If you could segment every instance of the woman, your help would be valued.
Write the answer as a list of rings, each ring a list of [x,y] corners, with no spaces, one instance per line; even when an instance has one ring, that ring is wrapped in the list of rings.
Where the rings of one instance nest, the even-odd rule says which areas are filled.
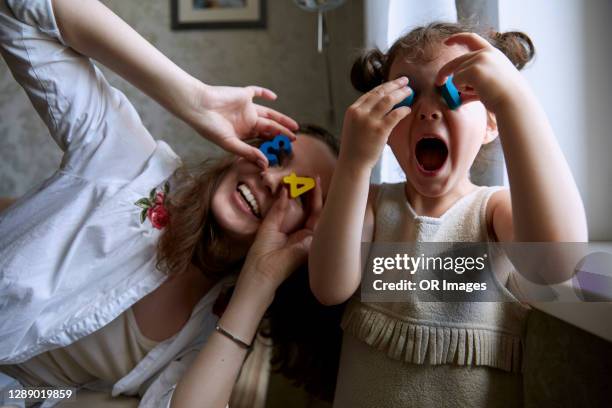
[[[224,407],[258,324],[278,285],[305,259],[311,231],[326,191],[335,159],[333,142],[311,130],[295,138],[296,122],[278,112],[252,103],[252,97],[276,98],[271,91],[257,87],[235,88],[206,86],[177,67],[106,8],[93,0],[4,0],[0,2],[0,47],[4,58],[64,153],[61,168],[40,186],[30,192],[0,215],[0,362],[5,386],[16,377],[28,385],[75,386],[143,397],[139,405],[186,407],[199,405]],[[94,58],[123,76],[209,140],[242,157],[206,167],[190,178],[177,171],[181,161],[165,142],[153,140],[128,100],[108,83],[87,57]],[[269,167],[260,149],[242,140],[259,134],[271,136],[280,132],[290,135],[294,154],[283,158],[279,167]],[[303,200],[290,200],[281,179],[290,173],[317,178],[317,187]],[[222,287],[244,262],[232,298],[218,323],[211,309]]]

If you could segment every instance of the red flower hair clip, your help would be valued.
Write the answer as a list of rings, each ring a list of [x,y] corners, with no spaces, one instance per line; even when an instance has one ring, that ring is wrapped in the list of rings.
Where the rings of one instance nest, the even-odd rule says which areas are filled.
[[[165,202],[169,189],[169,183],[166,181],[161,189],[154,188],[151,190],[148,198],[142,198],[135,202],[134,204],[142,209],[140,216],[141,225],[148,218],[155,229],[162,229],[169,223],[169,212],[165,206]]]

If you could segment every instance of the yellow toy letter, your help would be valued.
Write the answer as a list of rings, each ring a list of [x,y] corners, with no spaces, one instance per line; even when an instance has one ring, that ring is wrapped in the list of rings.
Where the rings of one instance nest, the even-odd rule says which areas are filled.
[[[283,182],[290,185],[290,195],[292,198],[296,198],[301,195],[314,188],[315,186],[315,179],[308,177],[298,177],[293,171],[290,175],[283,178]]]

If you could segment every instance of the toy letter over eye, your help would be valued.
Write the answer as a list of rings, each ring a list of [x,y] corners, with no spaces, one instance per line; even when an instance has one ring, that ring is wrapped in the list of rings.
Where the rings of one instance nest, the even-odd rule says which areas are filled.
[[[393,109],[396,109],[404,106],[409,107],[413,104],[414,100],[414,90],[413,90],[409,87],[407,88],[410,88],[411,92],[406,98],[399,103],[393,106]]]
[[[263,143],[259,148],[264,154],[267,158],[271,166],[275,166],[279,164],[279,156],[282,151],[286,154],[291,154],[292,150],[290,139],[286,135],[280,134],[275,136],[272,141],[268,141]]]
[[[308,177],[298,177],[293,171],[290,175],[283,178],[283,182],[290,185],[290,195],[292,198],[296,198],[301,195],[314,188],[315,186],[315,179]]]
[[[452,81],[453,77],[451,74],[440,88],[440,90],[445,101],[451,110],[457,109],[462,103],[461,98],[459,92]]]

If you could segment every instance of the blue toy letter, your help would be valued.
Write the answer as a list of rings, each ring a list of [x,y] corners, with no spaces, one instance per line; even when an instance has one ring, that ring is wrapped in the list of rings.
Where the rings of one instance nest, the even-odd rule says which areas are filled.
[[[279,164],[279,153],[283,152],[283,151],[287,154],[291,154],[292,150],[291,143],[290,139],[285,135],[279,134],[271,141],[264,142],[259,148],[264,154],[267,158],[269,162],[270,166],[275,166]]]

